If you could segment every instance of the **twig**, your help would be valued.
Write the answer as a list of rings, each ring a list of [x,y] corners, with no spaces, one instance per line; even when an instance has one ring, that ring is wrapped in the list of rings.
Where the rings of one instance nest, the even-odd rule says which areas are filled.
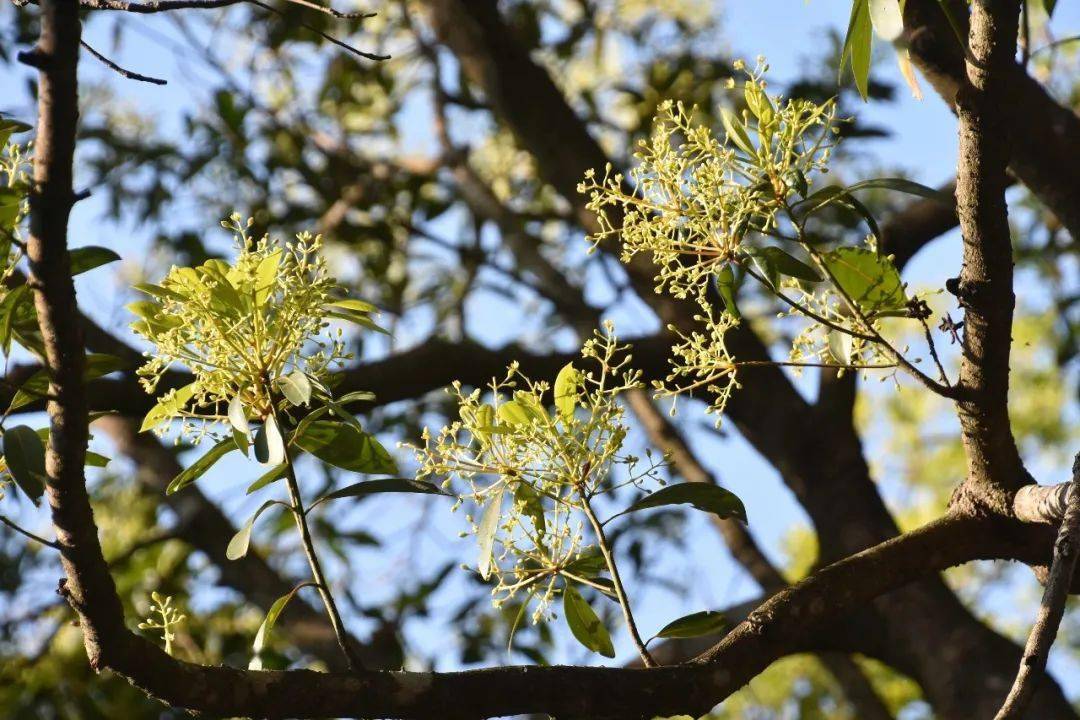
[[[167,85],[167,80],[145,75],[123,68],[96,50],[85,41],[80,39],[80,45],[87,50],[97,59],[105,65],[125,78],[157,85]]]
[[[628,598],[625,592],[612,551],[602,525],[595,514],[585,490],[584,483],[579,481],[577,488],[581,498],[584,511],[597,537],[597,543],[606,562],[612,581],[618,601],[622,610],[627,627],[645,666],[650,668],[659,666],[652,657],[640,635],[633,617]]]
[[[350,670],[363,670],[363,664],[352,648],[339,611],[331,593],[314,546],[296,476],[290,449],[286,443],[285,450],[286,482],[295,521],[312,575],[339,645],[346,658]]]
[[[0,515],[0,522],[17,532],[34,541],[56,550],[61,550],[60,546],[57,542],[48,540],[33,533],[23,528],[4,516]]]
[[[1009,720],[1022,717],[1045,670],[1049,653],[1055,639],[1062,616],[1080,550],[1080,452],[1074,458],[1072,482],[1067,495],[1065,512],[1054,547],[1054,556],[1037,618],[1029,636],[1017,676],[1004,703],[994,720]]]
[[[186,9],[216,9],[242,3],[250,0],[155,0],[148,2],[130,2],[126,0],[80,0],[80,6],[92,9],[121,11],[139,14],[151,14]],[[374,16],[378,13],[359,12],[343,13],[332,8],[316,4],[307,0],[285,0],[309,8],[339,19],[367,19]]]
[[[156,0],[144,3],[130,2],[126,0],[80,0],[80,6],[93,9],[111,10],[141,14],[148,14],[185,9],[212,9],[226,7],[244,2],[254,5],[284,18],[284,13],[270,5],[259,0]],[[318,35],[324,39],[352,53],[369,60],[380,61],[389,59],[390,55],[383,55],[362,51],[302,21],[298,21],[300,26]],[[345,13],[305,0],[285,0],[288,2],[326,14],[339,19],[364,19],[372,17],[376,13]]]

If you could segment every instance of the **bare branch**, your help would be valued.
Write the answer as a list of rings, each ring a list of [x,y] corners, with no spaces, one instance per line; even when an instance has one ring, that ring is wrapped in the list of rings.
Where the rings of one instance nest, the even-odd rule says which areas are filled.
[[[111,69],[126,78],[138,81],[159,85],[167,85],[166,80],[145,75],[132,71],[123,68],[96,50],[82,39],[80,42],[81,46],[87,50],[97,59]]]

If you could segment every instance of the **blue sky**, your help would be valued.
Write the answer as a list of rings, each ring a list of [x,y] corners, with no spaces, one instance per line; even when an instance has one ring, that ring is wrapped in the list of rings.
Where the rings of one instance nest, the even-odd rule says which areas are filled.
[[[795,78],[804,64],[819,61],[828,27],[844,31],[850,6],[848,0],[735,0],[723,4],[723,35],[717,41],[734,55],[750,58],[763,53],[769,60],[774,84]],[[413,565],[429,570],[450,553],[467,560],[474,555],[472,540],[456,538],[462,520],[432,506],[439,500],[372,501],[341,513],[347,526],[373,527],[379,535],[400,540],[389,555],[360,550],[351,573],[378,579],[369,596],[376,599],[407,579]],[[107,79],[118,95],[142,110],[152,108],[157,126],[167,134],[178,134],[181,110],[191,110],[206,97],[197,70],[176,63],[161,39],[170,22],[164,17],[123,16],[120,20],[129,29],[121,52],[109,53],[112,18],[90,22],[86,39],[126,67],[170,80],[165,88],[120,80],[84,54],[81,77],[89,81]],[[934,186],[954,175],[956,154],[955,120],[924,82],[925,100],[915,100],[900,83],[895,103],[867,105],[859,109],[861,119],[890,128],[894,136],[866,144],[864,149],[887,174],[903,173]],[[724,483],[739,494],[747,505],[751,526],[775,558],[780,558],[783,533],[804,517],[775,472],[732,432],[723,438],[697,428],[690,433],[693,444]],[[691,515],[688,529],[696,559],[693,563],[674,562],[663,572],[695,582],[688,596],[659,590],[644,592],[636,604],[642,627],[649,633],[683,612],[722,606],[755,594],[757,588],[732,565],[718,540],[703,518]],[[72,222],[72,243],[102,245],[115,249],[136,267],[142,263],[148,238],[155,229],[102,220],[103,206],[93,199],[77,205]],[[236,458],[218,466],[201,485],[235,517],[245,518],[263,499],[243,497],[242,489],[260,470]],[[119,328],[124,320],[123,304],[129,300],[107,269],[79,280],[80,304],[105,323]],[[955,232],[916,257],[904,275],[911,283],[939,285],[960,266]],[[33,116],[24,91],[28,72],[22,69],[0,77],[0,109],[23,119]],[[1080,5],[1061,2],[1053,25],[1058,36],[1073,35],[1080,31]],[[419,114],[413,125],[406,117],[406,142],[429,143],[427,116]],[[892,48],[881,46],[878,73],[894,82],[901,83]],[[412,635],[419,644],[435,651],[443,645],[435,625],[420,625]],[[418,513],[425,513],[433,519],[420,538],[406,538]],[[45,516],[23,509],[23,521],[38,530],[47,525]],[[627,639],[621,632],[617,644],[621,659],[632,654]],[[582,659],[577,650],[567,644],[561,659]],[[683,410],[682,423],[697,426],[700,419]],[[206,228],[216,227],[217,218],[201,218]],[[1021,287],[1020,296],[1037,293],[1037,288]],[[12,6],[6,6],[0,18],[11,18]],[[1069,683],[1073,691],[1080,691],[1080,680]],[[498,324],[497,310],[490,320]]]

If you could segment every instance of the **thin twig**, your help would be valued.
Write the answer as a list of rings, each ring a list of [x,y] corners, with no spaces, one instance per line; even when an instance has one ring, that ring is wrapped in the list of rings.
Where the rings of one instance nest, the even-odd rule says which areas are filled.
[[[622,610],[627,627],[645,666],[650,667],[658,667],[657,663],[651,655],[640,635],[633,617],[628,598],[624,589],[615,559],[602,525],[593,511],[585,490],[584,482],[578,482],[577,488],[581,498],[584,511],[593,529],[597,539],[597,543],[606,562],[618,601]]]
[[[1080,549],[1080,452],[1074,458],[1072,482],[1067,495],[1065,512],[1054,547],[1054,556],[1037,618],[1029,636],[1017,676],[1007,698],[994,720],[1010,720],[1022,717],[1044,673],[1049,653],[1054,641],[1061,621]]]
[[[324,605],[338,643],[347,661],[349,668],[354,671],[363,669],[363,663],[353,650],[335,601],[332,595],[319,561],[307,521],[306,515],[296,476],[290,449],[286,443],[285,450],[286,481],[294,517],[308,563],[316,586]]]
[[[23,528],[4,516],[0,515],[0,522],[17,532],[34,541],[56,550],[61,550],[60,546],[57,542],[48,540],[33,533]]]
[[[105,65],[125,78],[157,85],[167,85],[167,80],[145,75],[123,68],[96,50],[85,41],[80,39],[80,45],[87,50],[97,59]]]

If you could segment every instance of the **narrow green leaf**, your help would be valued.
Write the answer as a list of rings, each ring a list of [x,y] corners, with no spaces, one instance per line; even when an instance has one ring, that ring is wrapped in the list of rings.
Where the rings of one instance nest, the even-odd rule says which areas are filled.
[[[112,459],[98,453],[91,451],[86,451],[85,464],[88,467],[95,467],[102,468],[107,466]]]
[[[938,201],[947,205],[952,205],[955,201],[953,196],[938,190],[904,178],[876,178],[859,182],[849,186],[845,189],[849,192],[865,189],[877,188],[894,190],[908,194]]]
[[[271,295],[276,287],[278,271],[282,257],[282,251],[279,249],[264,258],[259,264],[256,270],[256,280],[255,301],[258,306],[262,306]]]
[[[723,267],[714,277],[714,282],[717,290],[724,304],[727,313],[737,319],[741,319],[741,314],[737,306],[736,301],[735,274],[730,264]]]
[[[49,377],[47,370],[41,369],[33,374],[26,380],[13,397],[8,409],[9,413],[30,404],[48,395]],[[84,380],[89,381],[126,368],[129,363],[118,357],[106,354],[92,354],[87,356],[85,361]]]
[[[864,102],[868,97],[868,83],[871,57],[873,29],[870,17],[868,0],[853,0],[852,10],[841,56],[841,75],[846,65],[850,65],[856,86]]]
[[[0,302],[0,342],[4,355],[9,355],[14,325],[19,313],[20,306],[32,305],[32,299],[27,285],[20,285],[8,293]]]
[[[689,504],[696,509],[706,512],[710,512],[722,518],[735,518],[745,523],[747,518],[743,503],[735,494],[717,485],[709,483],[682,483],[670,485],[640,499],[620,514],[669,505]]]
[[[249,519],[241,529],[233,536],[228,545],[226,551],[226,555],[227,559],[235,561],[245,556],[249,550],[252,531],[255,523],[259,517],[264,511],[273,506],[279,504],[278,501],[270,500],[263,503]]]
[[[178,389],[171,397],[163,398],[147,413],[140,428],[140,432],[145,432],[158,426],[181,410],[194,395],[195,385],[193,383]]]
[[[319,420],[307,424],[301,423],[296,432],[293,441],[297,446],[328,464],[353,472],[375,474],[396,474],[398,471],[396,461],[374,436],[356,429],[354,425],[337,421]]]
[[[661,638],[693,638],[717,633],[723,630],[728,624],[724,614],[716,611],[700,611],[679,618],[664,626],[655,636]]]
[[[175,477],[169,484],[166,490],[166,494],[173,494],[194,482],[212,467],[220,459],[230,452],[237,449],[232,437],[228,437],[220,441],[201,457]]]
[[[251,494],[285,476],[287,469],[287,465],[283,463],[268,471],[261,476],[246,489],[246,494]]]
[[[96,246],[85,246],[70,250],[71,274],[75,276],[89,271],[101,266],[121,259],[117,253],[107,248]]]
[[[9,471],[16,484],[34,504],[38,505],[43,494],[46,476],[45,465],[45,448],[39,435],[29,426],[20,425],[5,430],[3,437],[3,454]]]
[[[184,296],[171,290],[158,285],[144,283],[133,285],[133,289],[152,296],[161,300],[169,299],[181,301],[185,300]]]
[[[1043,0],[1043,6],[1048,18],[1051,18],[1056,8],[1057,0]]]
[[[817,270],[778,247],[770,246],[752,251],[756,255],[763,255],[769,258],[772,266],[778,273],[809,282],[819,282],[823,279]]]
[[[277,465],[285,460],[285,448],[283,439],[277,422],[272,414],[266,418],[254,437],[255,456],[257,461],[264,465]]]
[[[372,304],[357,299],[349,298],[339,300],[327,303],[327,307],[339,308],[348,311],[367,314],[368,313],[377,312],[378,309]]]
[[[478,570],[482,578],[486,580],[490,577],[492,566],[495,537],[499,526],[504,489],[500,488],[489,500],[478,524],[477,535],[479,547]]]
[[[353,402],[367,402],[374,401],[376,397],[375,393],[368,391],[353,391],[341,396],[336,401],[343,406]]]
[[[753,145],[742,121],[729,110],[725,108],[721,108],[721,120],[729,140],[746,153],[751,156],[755,156],[757,152]]]
[[[525,424],[529,422],[529,413],[518,403],[514,401],[508,401],[499,405],[497,412],[498,418],[508,423],[515,425]]]
[[[598,616],[575,588],[568,584],[563,593],[563,605],[564,615],[574,637],[584,646],[588,649],[609,658],[614,658],[615,654],[610,635]]]
[[[580,371],[573,367],[573,363],[568,363],[559,371],[554,384],[554,403],[559,414],[567,423],[573,418],[578,399],[578,392],[582,380]]]
[[[447,496],[452,496],[430,482],[407,478],[383,478],[374,480],[359,482],[330,493],[317,499],[310,507],[326,502],[347,497],[363,497],[369,495],[383,493],[398,493],[433,494]]]
[[[259,655],[265,646],[267,640],[280,614],[295,594],[304,587],[315,585],[310,582],[305,582],[296,586],[286,594],[276,600],[271,606],[257,632],[252,647],[255,655],[249,665],[249,669],[256,670],[262,670],[262,663]]]

